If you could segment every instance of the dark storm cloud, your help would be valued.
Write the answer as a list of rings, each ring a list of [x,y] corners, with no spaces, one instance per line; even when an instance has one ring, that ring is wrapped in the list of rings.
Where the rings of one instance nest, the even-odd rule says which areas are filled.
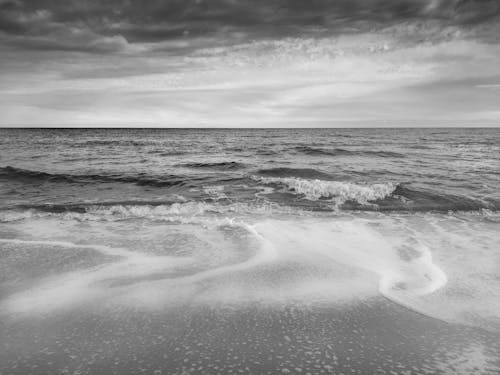
[[[500,2],[496,0],[282,0],[275,1],[263,0],[107,0],[0,0],[0,30],[4,35],[4,44],[17,45],[23,48],[101,51],[119,51],[127,48],[127,42],[155,42],[180,38],[206,36],[217,34],[243,33],[250,36],[267,34],[273,36],[278,36],[315,30],[325,32],[343,30],[348,27],[354,30],[366,31],[371,28],[413,19],[436,19],[452,25],[475,25],[487,21],[500,13]]]

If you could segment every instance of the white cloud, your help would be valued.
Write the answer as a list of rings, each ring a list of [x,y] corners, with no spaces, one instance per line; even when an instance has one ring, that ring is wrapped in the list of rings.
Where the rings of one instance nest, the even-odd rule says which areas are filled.
[[[95,48],[130,52],[125,58],[118,56],[83,58],[79,55],[69,60],[47,62],[43,71],[38,73],[7,72],[11,78],[2,78],[0,89],[9,115],[1,120],[4,125],[13,121],[30,123],[34,121],[66,125],[87,123],[107,125],[134,124],[190,126],[202,124],[215,125],[258,125],[264,122],[285,123],[299,120],[317,122],[362,120],[435,119],[457,119],[464,116],[464,106],[458,101],[449,100],[458,89],[462,99],[476,94],[446,83],[461,80],[468,80],[472,86],[485,87],[483,82],[499,75],[500,50],[498,46],[465,39],[455,30],[446,31],[441,39],[417,42],[400,30],[389,29],[378,33],[356,34],[325,38],[292,38],[258,41],[223,47],[196,49],[185,54],[160,52],[148,45],[131,45],[121,35],[89,39],[89,44]],[[491,119],[495,109],[479,100],[468,100],[471,115],[483,113],[482,119]],[[77,74],[86,65],[98,71],[110,72],[109,77],[105,74]],[[437,87],[443,87],[439,95],[435,93]]]

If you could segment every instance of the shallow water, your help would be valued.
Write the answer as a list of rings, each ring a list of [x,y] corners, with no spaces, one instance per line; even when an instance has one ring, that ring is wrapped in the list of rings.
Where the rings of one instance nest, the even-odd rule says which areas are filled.
[[[14,130],[0,130],[0,340],[0,373],[158,373],[350,373],[498,373],[500,369],[500,240],[499,187],[500,132],[496,129],[302,130]]]

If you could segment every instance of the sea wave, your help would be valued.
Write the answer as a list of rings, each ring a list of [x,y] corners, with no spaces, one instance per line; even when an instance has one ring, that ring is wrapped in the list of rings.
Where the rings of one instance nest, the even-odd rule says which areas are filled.
[[[310,179],[314,179],[331,180],[335,177],[325,172],[310,168],[296,168],[276,167],[278,168],[262,169],[258,170],[256,173],[261,176],[268,177],[274,177],[278,178],[287,177],[292,177]]]
[[[236,170],[244,168],[246,166],[242,163],[231,161],[229,162],[209,162],[187,163],[179,164],[176,166],[196,169],[203,169],[226,170]]]
[[[203,178],[188,178],[184,176],[172,175],[153,176],[141,175],[99,174],[81,174],[81,175],[61,173],[51,173],[40,171],[34,171],[8,166],[0,168],[0,179],[13,180],[24,182],[49,182],[64,183],[83,184],[96,182],[107,183],[131,183],[143,186],[166,187],[187,185],[190,180],[203,180]]]
[[[166,151],[162,148],[163,149],[155,149],[148,152],[148,154],[155,154],[159,156],[178,156],[183,155],[189,153],[186,151],[178,150],[174,150]]]
[[[294,150],[308,155],[317,156],[373,156],[380,157],[399,158],[403,158],[405,155],[395,152],[390,151],[374,150],[351,150],[340,148],[326,149],[307,146],[296,146]]]
[[[63,219],[87,221],[110,221],[130,219],[144,219],[170,221],[176,221],[190,223],[196,218],[203,216],[209,217],[209,222],[213,221],[216,216],[251,215],[268,215],[274,213],[297,213],[291,208],[282,207],[275,203],[269,202],[262,202],[258,203],[252,202],[245,203],[243,202],[227,204],[213,203],[198,201],[188,201],[186,202],[165,203],[155,202],[125,202],[112,204],[111,202],[84,204],[79,203],[62,205],[37,205],[29,206],[21,205],[0,211],[0,222],[14,222],[29,219],[52,217]]]
[[[407,184],[393,182],[362,184],[343,181],[336,181],[316,179],[307,179],[295,177],[268,177],[254,176],[254,180],[267,185],[276,185],[285,187],[287,192],[303,196],[303,198],[312,201],[326,200],[332,202],[335,209],[369,211],[391,212],[395,211],[418,212],[467,212],[488,210],[494,212],[500,210],[500,202],[463,196],[427,191],[409,187]]]
[[[146,146],[157,145],[162,143],[161,141],[149,140],[144,140],[140,141],[123,139],[124,140],[110,139],[96,139],[94,140],[88,140],[81,142],[71,142],[72,146],[82,147],[89,146]]]
[[[179,195],[175,195],[171,200],[142,200],[106,201],[84,202],[45,203],[37,204],[19,204],[4,208],[3,211],[13,210],[17,211],[30,210],[56,214],[61,213],[86,213],[96,208],[103,208],[121,206],[147,206],[151,207],[164,206],[168,206],[177,203],[181,203],[185,201],[185,198]]]
[[[421,212],[428,211],[444,212],[451,211],[467,211],[490,210],[496,211],[500,207],[499,202],[485,200],[471,197],[449,194],[441,192],[434,192],[410,187],[405,184],[398,184],[390,196],[386,197],[382,200],[377,202],[377,210],[382,211],[402,211],[400,210]]]
[[[96,183],[125,183],[146,186],[181,189],[190,192],[191,199],[198,193],[197,200],[203,202],[209,196],[218,200],[222,198],[233,197],[238,199],[240,193],[245,195],[246,199],[251,199],[253,191],[255,198],[278,203],[283,206],[315,210],[349,210],[389,212],[394,211],[421,212],[433,211],[438,212],[459,211],[466,212],[488,210],[495,212],[500,209],[500,201],[487,197],[469,196],[426,188],[416,187],[411,182],[387,181],[372,181],[367,175],[365,181],[357,182],[352,181],[349,176],[335,175],[311,168],[287,168],[283,167],[257,170],[253,174],[238,176],[230,176],[220,173],[216,175],[209,173],[193,175],[169,175],[151,176],[141,173],[133,175],[115,174],[75,174],[55,173],[27,170],[8,166],[0,168],[0,180],[18,182],[35,185],[45,182],[76,184],[82,185]],[[32,209],[39,212],[58,213],[87,213],[89,207],[132,206],[151,206],[170,205],[176,201],[154,201],[139,202],[135,201],[90,203],[60,203],[56,198],[53,204],[31,204],[14,207],[3,207],[24,210]],[[246,184],[245,193],[233,189],[236,182]],[[268,192],[261,192],[264,187],[273,189]],[[297,196],[290,200],[290,193]]]
[[[328,181],[316,179],[312,180],[292,177],[257,177],[257,180],[265,184],[276,184],[283,185],[297,194],[304,195],[305,198],[311,200],[318,200],[322,198],[331,199],[337,206],[349,201],[354,201],[360,204],[366,204],[370,202],[382,199],[391,195],[397,187],[392,183],[382,183],[366,185],[361,185],[348,182],[334,181]]]

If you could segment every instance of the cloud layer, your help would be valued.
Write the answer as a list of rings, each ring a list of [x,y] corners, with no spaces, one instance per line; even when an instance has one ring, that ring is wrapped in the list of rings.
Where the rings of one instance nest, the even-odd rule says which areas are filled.
[[[127,42],[155,42],[196,36],[201,37],[223,35],[229,38],[244,35],[252,37],[267,36],[296,36],[304,33],[319,34],[362,31],[363,32],[408,20],[438,20],[447,25],[476,25],[494,20],[500,14],[500,3],[495,0],[315,0],[306,2],[299,0],[151,0],[146,2],[137,0],[111,0],[107,1],[91,0],[4,0],[0,2],[0,29],[8,43],[25,48],[102,51],[117,51],[127,47]]]
[[[500,92],[489,88],[499,84],[500,2],[493,0],[288,0],[172,0],[168,1],[110,0],[0,0],[0,85],[2,125],[95,125],[230,126],[267,124],[274,125],[351,123],[424,122],[496,124],[500,118]]]

